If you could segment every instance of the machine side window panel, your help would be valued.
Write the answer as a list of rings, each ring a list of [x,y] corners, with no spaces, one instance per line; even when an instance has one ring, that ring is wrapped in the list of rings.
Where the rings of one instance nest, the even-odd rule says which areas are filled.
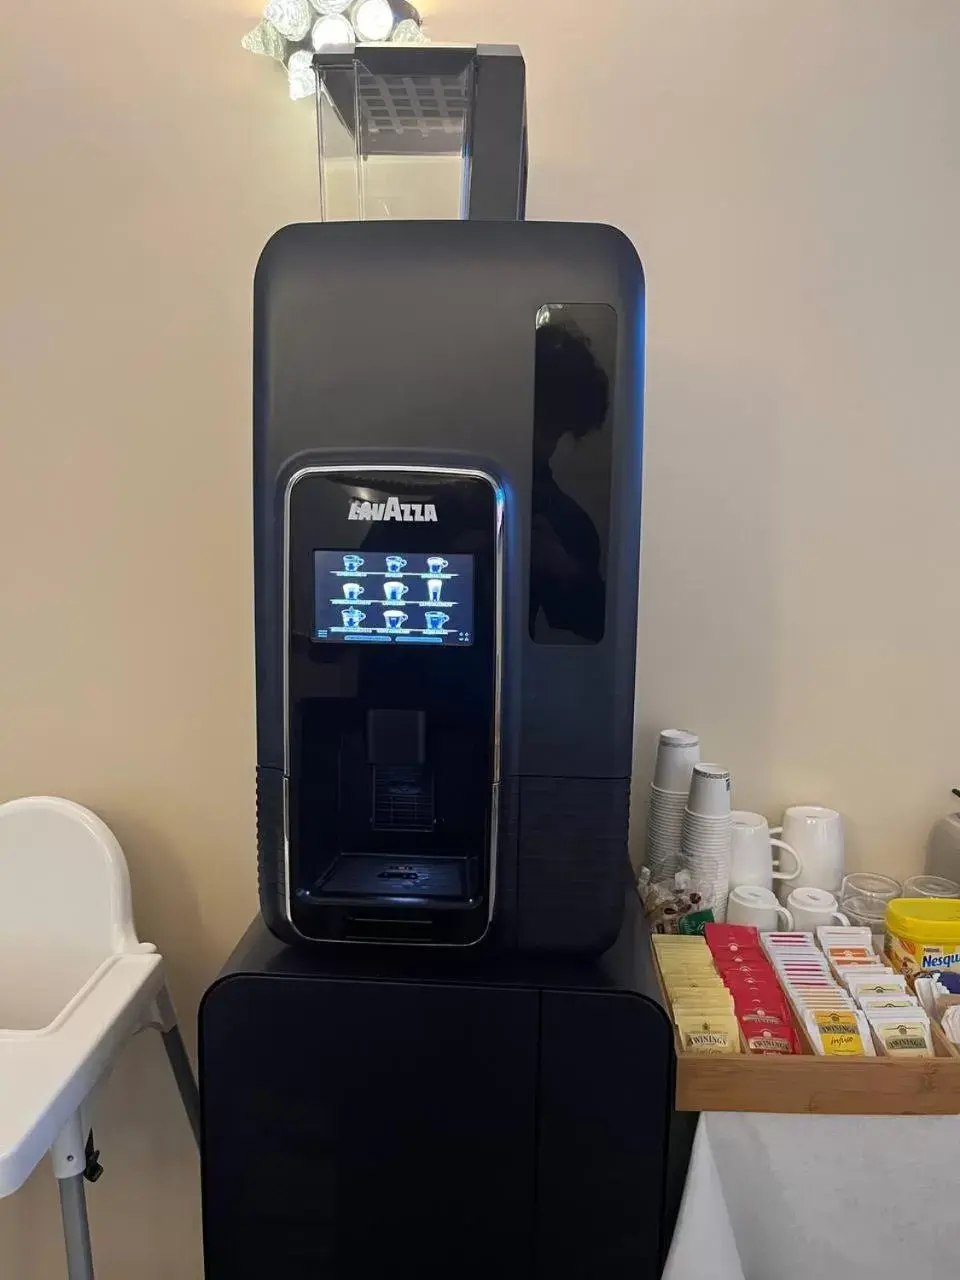
[[[529,633],[535,643],[558,645],[589,645],[601,642],[605,627],[613,433],[612,411],[617,339],[617,314],[606,304],[558,303],[541,306],[536,318],[529,594]]]

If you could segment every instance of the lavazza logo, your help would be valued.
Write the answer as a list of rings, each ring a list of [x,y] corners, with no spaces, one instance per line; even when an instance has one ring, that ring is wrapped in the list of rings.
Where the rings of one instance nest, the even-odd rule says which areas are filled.
[[[386,502],[378,503],[355,500],[351,502],[348,519],[352,521],[438,522],[435,504],[427,503],[401,502],[397,497],[389,497]]]

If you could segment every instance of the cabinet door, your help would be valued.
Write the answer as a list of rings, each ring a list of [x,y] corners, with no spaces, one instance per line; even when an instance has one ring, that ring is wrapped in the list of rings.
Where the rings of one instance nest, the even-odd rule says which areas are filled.
[[[481,987],[365,981],[256,979],[239,976],[223,983],[206,1001],[201,1021],[204,1225],[206,1280],[380,1280],[389,1274],[428,1280],[529,1280],[532,1269],[538,1002],[535,992]]]
[[[540,1280],[651,1280],[660,1276],[668,1119],[672,1105],[670,1026],[659,1008],[637,994],[567,991],[543,993],[537,1224],[535,1277]]]

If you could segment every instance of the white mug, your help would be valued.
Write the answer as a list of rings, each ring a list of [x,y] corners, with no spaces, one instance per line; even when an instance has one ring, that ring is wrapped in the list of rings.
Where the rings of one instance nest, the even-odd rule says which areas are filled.
[[[838,901],[832,893],[819,888],[805,886],[791,890],[786,904],[793,916],[795,930],[802,932],[812,932],[819,927],[838,923],[845,926],[850,924],[848,917],[838,910]]]
[[[726,923],[752,926],[763,932],[775,931],[781,924],[787,930],[794,930],[794,919],[791,911],[780,904],[771,890],[758,885],[745,885],[732,888],[727,901]]]
[[[732,837],[730,871],[731,886],[757,885],[772,891],[774,880],[796,882],[803,869],[803,862],[799,853],[783,840],[772,838],[766,818],[759,814],[745,811],[735,811],[731,813],[732,825]],[[786,850],[792,857],[794,864],[790,872],[782,870],[783,859],[774,860],[773,847]]]
[[[836,810],[819,806],[790,806],[784,813],[782,827],[771,828],[771,835],[779,836],[797,852],[803,863],[801,874],[791,883],[790,888],[815,887],[836,894],[840,891],[844,873],[844,842],[842,817]],[[788,886],[780,885],[780,896],[783,900]]]

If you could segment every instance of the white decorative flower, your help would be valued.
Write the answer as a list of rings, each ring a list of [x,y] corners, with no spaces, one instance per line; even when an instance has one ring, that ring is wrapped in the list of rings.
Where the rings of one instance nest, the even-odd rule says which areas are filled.
[[[380,42],[388,39],[396,21],[394,13],[388,0],[360,0],[353,12],[353,23],[359,37],[362,41]]]
[[[315,51],[329,46],[353,44],[355,40],[355,32],[349,21],[342,16],[336,15],[320,18],[314,25],[312,31],[312,41]]]
[[[316,92],[316,74],[313,67],[313,54],[307,50],[298,50],[291,55],[287,63],[290,99],[297,100],[314,96]]]
[[[280,34],[293,41],[302,40],[310,30],[312,18],[311,10],[308,0],[271,0],[264,10],[264,19],[276,28]]]
[[[427,39],[418,23],[414,19],[408,18],[398,23],[391,36],[392,42],[400,44],[417,45],[426,43]]]
[[[282,62],[285,56],[286,42],[274,26],[265,21],[261,21],[258,25],[244,36],[241,41],[241,46],[247,51],[260,55],[268,56]]]
[[[316,94],[317,77],[312,64],[313,52],[336,46],[361,46],[365,43],[390,41],[403,45],[416,45],[430,42],[421,30],[419,14],[406,3],[398,3],[394,0],[269,0],[258,25],[241,38],[242,47],[249,52],[266,56],[285,64],[290,94],[295,100]]]

